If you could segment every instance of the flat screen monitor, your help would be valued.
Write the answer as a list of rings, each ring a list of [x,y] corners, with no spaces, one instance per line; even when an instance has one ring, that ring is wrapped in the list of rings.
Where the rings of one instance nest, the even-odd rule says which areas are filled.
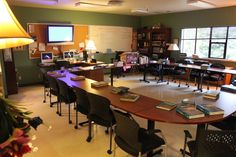
[[[64,52],[63,53],[63,59],[69,59],[74,58],[74,52],[72,51],[66,51]]]
[[[74,26],[72,25],[48,25],[47,28],[47,44],[50,45],[69,45],[74,44]]]
[[[53,61],[53,53],[51,52],[42,52],[41,55],[41,63],[52,63]]]

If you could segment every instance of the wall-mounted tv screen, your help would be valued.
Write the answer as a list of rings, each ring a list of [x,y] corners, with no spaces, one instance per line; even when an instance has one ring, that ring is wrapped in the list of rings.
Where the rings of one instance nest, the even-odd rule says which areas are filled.
[[[69,45],[74,44],[74,26],[72,25],[48,25],[47,28],[47,44],[50,45]]]
[[[53,53],[51,52],[42,52],[41,55],[41,63],[49,63],[53,62]]]

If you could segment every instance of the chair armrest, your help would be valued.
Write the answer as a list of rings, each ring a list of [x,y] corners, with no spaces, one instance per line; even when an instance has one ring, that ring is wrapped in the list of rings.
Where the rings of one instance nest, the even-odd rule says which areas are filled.
[[[185,136],[187,138],[193,139],[192,138],[192,136],[188,130],[184,130]]]

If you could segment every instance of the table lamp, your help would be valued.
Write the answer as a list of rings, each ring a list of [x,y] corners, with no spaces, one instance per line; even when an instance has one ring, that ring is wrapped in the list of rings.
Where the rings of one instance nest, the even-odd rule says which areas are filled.
[[[176,53],[173,54],[173,52],[179,51],[179,46],[178,48],[177,44],[173,43],[171,44],[170,44],[167,50],[170,51],[170,56],[173,56],[170,58],[175,59],[173,58],[178,59],[178,54]],[[172,53],[171,54],[171,52],[172,52]]]
[[[7,0],[0,0],[0,8],[1,12],[0,21],[0,49],[4,49],[9,48],[26,45],[31,43],[35,41],[26,33],[26,32],[15,17],[8,5],[6,1]]]
[[[86,46],[86,48],[85,48],[88,52],[88,58],[91,59],[92,57],[92,52],[96,50],[96,48],[95,44],[93,40],[88,40]]]

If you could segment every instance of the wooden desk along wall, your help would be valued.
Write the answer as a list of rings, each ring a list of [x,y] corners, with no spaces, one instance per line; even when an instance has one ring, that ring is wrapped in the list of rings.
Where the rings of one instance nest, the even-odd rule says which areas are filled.
[[[41,54],[41,52],[53,52],[54,55],[60,55],[63,51],[67,51],[71,49],[76,49],[78,53],[79,51],[79,43],[83,42],[84,43],[88,36],[88,26],[84,25],[74,25],[74,44],[72,45],[47,45],[47,41],[46,39],[47,35],[46,31],[47,27],[48,24],[43,24],[29,23],[28,26],[28,32],[35,40],[35,42],[29,45],[29,55],[30,59],[40,58]]]

